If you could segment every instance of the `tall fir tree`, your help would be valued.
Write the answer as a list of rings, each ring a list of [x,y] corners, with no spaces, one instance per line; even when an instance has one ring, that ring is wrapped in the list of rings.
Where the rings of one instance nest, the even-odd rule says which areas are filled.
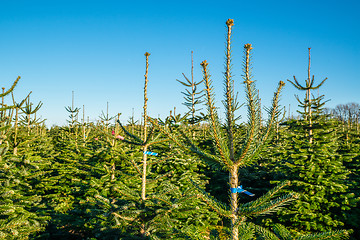
[[[87,217],[93,222],[87,225],[92,226],[93,236],[100,239],[183,239],[182,228],[191,225],[206,235],[209,231],[208,226],[219,220],[216,214],[212,213],[204,203],[195,198],[184,198],[185,194],[188,190],[189,181],[186,180],[191,177],[200,185],[204,185],[204,181],[196,172],[196,162],[191,159],[184,160],[174,148],[169,149],[166,138],[149,123],[147,115],[148,101],[147,93],[148,79],[149,53],[145,53],[146,61],[144,94],[143,121],[140,127],[133,124],[126,126],[117,121],[121,129],[113,130],[113,137],[119,141],[120,147],[113,146],[110,150],[113,154],[106,153],[97,157],[101,163],[95,166],[94,170],[101,174],[101,177],[90,182],[92,188],[89,192],[87,199]],[[106,164],[107,160],[111,161],[111,164]]]
[[[197,190],[197,196],[205,202],[221,216],[225,219],[230,220],[230,224],[224,227],[223,230],[213,236],[229,238],[233,240],[241,239],[268,238],[278,239],[276,235],[267,230],[246,221],[246,219],[268,213],[274,211],[283,205],[295,199],[296,195],[290,194],[273,200],[274,195],[282,189],[289,182],[285,182],[254,201],[242,204],[239,203],[239,193],[243,193],[252,194],[242,188],[240,184],[241,178],[239,175],[239,169],[251,163],[258,154],[273,131],[275,120],[279,113],[278,108],[278,101],[281,89],[285,83],[280,82],[277,90],[274,95],[272,106],[268,109],[269,117],[264,129],[260,129],[261,121],[261,113],[258,93],[255,88],[255,83],[251,74],[251,60],[250,53],[252,49],[251,44],[245,44],[244,49],[245,54],[244,61],[244,80],[249,120],[245,126],[245,136],[240,136],[244,131],[236,127],[236,121],[235,112],[238,108],[238,104],[234,92],[234,83],[231,72],[231,36],[233,20],[229,19],[226,23],[227,27],[226,52],[226,56],[224,80],[225,89],[224,100],[226,118],[224,123],[220,121],[215,104],[213,89],[210,78],[207,61],[203,61],[201,65],[203,69],[205,87],[206,105],[208,112],[208,122],[211,135],[212,150],[208,148],[204,149],[195,143],[189,133],[183,130],[178,126],[173,124],[161,126],[158,121],[152,119],[153,124],[157,124],[158,128],[174,142],[184,150],[192,152],[212,167],[216,169],[225,169],[229,175],[229,198],[230,206],[220,202],[215,198],[211,196],[200,187],[194,184]],[[189,231],[189,235],[195,239],[198,239],[194,232]],[[285,232],[279,231],[279,238]]]
[[[323,112],[325,102],[323,95],[315,97],[311,94],[311,90],[317,89],[325,82],[326,78],[316,86],[314,84],[314,76],[310,76],[310,47],[309,54],[308,77],[304,86],[300,84],[294,76],[294,81],[288,81],[298,89],[306,92],[305,100],[301,101],[297,96],[302,111],[298,111],[301,117],[298,121],[294,119],[286,122],[289,132],[287,143],[284,147],[280,158],[282,159],[283,171],[287,178],[292,179],[293,184],[292,191],[297,191],[300,195],[300,199],[294,204],[285,209],[283,209],[278,213],[280,222],[284,224],[294,231],[301,233],[314,233],[324,231],[335,231],[340,229],[344,224],[343,214],[350,209],[354,197],[353,193],[349,192],[346,180],[349,173],[343,165],[343,157],[337,153],[338,145],[336,134],[336,126],[335,122],[331,120],[327,120]]]

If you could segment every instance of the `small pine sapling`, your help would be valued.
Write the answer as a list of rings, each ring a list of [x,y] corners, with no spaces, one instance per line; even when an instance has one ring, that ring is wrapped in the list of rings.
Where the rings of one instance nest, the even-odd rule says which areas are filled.
[[[182,92],[184,96],[185,102],[183,103],[189,110],[190,117],[189,118],[189,122],[192,126],[196,123],[200,122],[204,117],[205,116],[198,116],[197,117],[196,112],[201,110],[201,107],[199,110],[198,106],[204,102],[202,99],[204,95],[203,90],[199,91],[198,90],[198,85],[199,85],[204,81],[197,81],[199,82],[194,81],[193,64],[193,50],[191,53],[191,81],[183,72],[184,79],[185,77],[186,82],[184,81],[176,80],[180,83],[186,87],[190,88],[190,90],[185,88],[185,92]]]
[[[169,192],[176,191],[176,188],[166,181],[171,172],[156,176],[151,173],[151,167],[159,162],[168,160],[168,158],[156,161],[154,156],[159,154],[152,152],[151,146],[167,141],[167,139],[161,138],[160,134],[155,132],[154,126],[149,126],[147,114],[148,100],[147,96],[149,59],[150,53],[145,52],[146,62],[144,93],[143,120],[139,137],[132,127],[130,131],[118,121],[117,122],[120,126],[125,134],[120,140],[131,145],[138,146],[129,151],[125,148],[118,149],[121,158],[131,165],[131,169],[124,169],[116,171],[116,177],[112,177],[112,193],[108,193],[106,197],[101,194],[95,195],[94,201],[104,208],[103,211],[111,211],[111,220],[106,223],[104,227],[103,236],[119,236],[131,238],[131,234],[144,237],[156,237],[156,235],[161,235],[165,231],[172,231],[167,227],[161,226],[160,222],[169,222],[168,218],[169,208],[173,208],[173,204],[167,195]],[[127,231],[123,233],[117,229],[121,227],[126,227]],[[115,166],[113,166],[109,173],[115,171]],[[141,161],[136,161],[141,155]],[[161,191],[157,192],[160,186]]]
[[[106,115],[102,110],[102,112],[99,118],[100,118],[101,124],[102,122],[107,131],[110,125],[111,120],[112,120],[116,117],[114,116],[110,116],[109,113],[109,104],[107,101]]]
[[[28,96],[26,102],[26,104],[22,107],[21,108],[22,113],[26,115],[21,118],[22,125],[26,125],[27,129],[27,133],[29,137],[32,126],[33,127],[34,127],[38,126],[44,122],[44,120],[40,120],[40,118],[36,118],[36,113],[39,111],[43,104],[41,101],[35,106],[37,107],[33,107],[33,103],[30,102],[30,96]],[[31,115],[34,115],[34,118],[31,118]]]
[[[13,148],[13,154],[16,155],[17,155],[18,147],[20,142],[18,140],[19,121],[19,112],[21,109],[26,100],[30,96],[31,92],[30,92],[28,96],[19,103],[16,102],[14,98],[13,92],[11,93],[12,95],[13,104],[15,107],[15,112],[13,128],[14,130],[12,142]]]
[[[68,113],[70,113],[69,118],[71,119],[66,121],[69,123],[69,127],[70,129],[74,127],[78,124],[78,116],[80,109],[80,108],[74,106],[74,91],[72,91],[72,104],[70,108],[70,106],[66,107],[65,108]]]
[[[310,68],[311,58],[310,52],[311,48],[308,48],[309,54],[308,74],[308,78],[305,80],[306,84],[305,86],[302,86],[297,80],[295,76],[293,76],[294,80],[294,82],[287,80],[294,86],[298,89],[301,90],[306,91],[306,96],[304,101],[301,101],[297,95],[296,98],[300,104],[300,105],[304,110],[305,121],[307,119],[309,123],[308,128],[308,133],[309,143],[312,143],[313,139],[312,132],[313,131],[312,126],[312,101],[311,90],[319,89],[327,79],[328,78],[326,78],[320,82],[317,86],[313,86],[314,84],[314,75],[311,80]]]

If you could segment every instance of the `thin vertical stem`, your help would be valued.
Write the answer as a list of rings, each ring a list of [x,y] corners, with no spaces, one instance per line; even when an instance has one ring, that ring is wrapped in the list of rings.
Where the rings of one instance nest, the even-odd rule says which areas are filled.
[[[226,157],[220,142],[221,134],[219,128],[217,124],[219,120],[217,115],[216,108],[214,105],[214,100],[212,94],[212,90],[210,76],[207,69],[208,64],[206,60],[204,60],[201,64],[201,65],[203,69],[204,80],[205,86],[206,98],[209,116],[209,121],[210,123],[209,128],[212,129],[213,135],[215,141],[216,147],[222,160],[225,165],[229,164]]]
[[[231,199],[230,205],[231,203],[231,213],[232,211],[231,220],[231,230],[232,228],[231,239],[234,240],[238,240],[238,229],[235,225],[238,219],[237,211],[238,205],[238,194],[237,192],[233,193],[231,191],[230,195],[231,197],[230,201]],[[239,180],[238,179],[238,168],[237,166],[233,166],[230,171],[229,177],[230,185],[231,188],[237,188]]]
[[[291,106],[289,103],[289,110],[288,117],[290,121],[291,114],[290,116]]]
[[[119,134],[119,126],[120,125],[116,124],[116,122],[120,122],[120,117],[121,113],[118,113],[117,116],[117,121],[115,121],[115,133],[117,137],[117,134]]]
[[[15,112],[15,116],[14,131],[14,146],[13,153],[16,157],[17,153],[17,149],[18,151],[17,145],[18,145],[17,141],[18,125],[18,113],[19,109],[20,108],[16,107]]]
[[[105,126],[106,130],[108,130],[109,120],[109,102],[107,102],[106,114],[105,121]]]
[[[28,131],[27,135],[30,136],[30,130],[31,132],[30,125],[30,120],[31,114],[29,114],[31,113],[27,114],[28,119],[27,120],[27,125]]]
[[[144,134],[144,142],[146,142],[147,134],[147,104],[148,100],[147,95],[148,75],[148,69],[149,65],[148,60],[150,55],[151,54],[147,52],[145,53],[146,59],[146,68],[144,78],[145,76],[144,94],[144,105],[143,110],[144,110],[143,114]]]
[[[233,88],[234,90],[233,82],[231,78],[231,33],[234,22],[232,19],[228,19],[226,23],[227,27],[226,52],[225,76],[226,94],[226,116],[228,141],[229,153],[230,160],[233,164],[235,162],[234,141],[233,131],[234,121],[234,103]],[[231,213],[232,211],[231,220],[231,240],[238,240],[238,229],[235,225],[237,221],[238,217],[237,213],[238,203],[238,194],[231,192],[230,195]],[[230,168],[229,176],[230,188],[234,188],[234,189],[238,187],[238,166],[235,164]]]
[[[131,129],[131,133],[134,134],[135,123],[134,122],[134,108],[132,108],[132,120]]]
[[[311,79],[310,68],[311,60],[311,56],[310,52],[311,48],[308,48],[309,54],[308,72],[308,86],[307,94],[308,102],[308,106],[309,124],[309,143],[311,144],[313,141],[312,120],[312,113],[311,104],[312,106],[311,98],[310,87],[312,86],[310,85]]]
[[[146,68],[144,78],[145,76],[144,96],[144,108],[143,106],[144,111],[143,116],[144,116],[143,121],[143,131],[144,135],[143,142],[144,140],[143,157],[143,164],[142,183],[142,191],[141,196],[142,200],[146,200],[146,182],[147,162],[147,154],[144,153],[147,151],[148,146],[149,145],[145,144],[147,140],[147,100],[148,102],[147,94],[148,74],[148,69],[149,65],[148,60],[150,55],[151,54],[147,52],[145,53],[146,59]]]
[[[193,67],[193,51],[191,51],[191,78],[192,94],[192,110],[191,108],[192,114],[192,120],[194,120],[195,116],[195,86],[194,82]]]
[[[228,19],[226,23],[228,32],[227,31],[226,53],[226,64],[225,75],[226,93],[226,97],[227,119],[227,130],[228,134],[230,159],[234,162],[234,153],[233,138],[234,140],[233,133],[234,116],[233,95],[233,83],[231,79],[231,71],[230,73],[231,65],[231,34],[232,26],[234,25],[234,21],[232,19]]]
[[[75,113],[71,112],[71,129],[73,127],[74,121],[74,114]],[[75,110],[74,109],[74,91],[72,91],[72,106],[71,111]]]
[[[259,98],[259,106],[260,112],[259,117],[260,129],[261,131],[262,125],[262,120],[261,105],[261,98]],[[258,96],[260,96],[259,89],[258,91]]]
[[[82,121],[83,129],[83,139],[85,142],[86,138],[86,129],[85,114],[85,107],[83,104],[83,117]]]
[[[3,93],[2,98],[2,107],[4,107],[4,97],[5,87],[2,87],[2,95]],[[6,114],[6,111],[1,111],[1,118],[2,120],[5,114],[3,113],[5,112]]]

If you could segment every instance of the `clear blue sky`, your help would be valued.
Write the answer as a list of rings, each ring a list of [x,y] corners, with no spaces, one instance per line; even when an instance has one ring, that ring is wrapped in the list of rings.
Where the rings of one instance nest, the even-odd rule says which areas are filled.
[[[317,82],[328,76],[328,82],[319,90],[330,102],[326,105],[331,108],[340,103],[360,102],[360,1],[321,1],[294,1],[161,1],[74,1],[20,1],[0,0],[0,85],[8,88],[19,74],[22,78],[15,92],[15,98],[19,101],[32,91],[31,99],[35,104],[41,100],[44,104],[39,114],[47,120],[47,126],[64,124],[68,116],[64,106],[71,106],[71,93],[75,91],[75,105],[82,108],[85,104],[86,116],[95,121],[105,108],[108,101],[110,114],[122,113],[121,121],[126,121],[134,108],[135,117],[139,118],[142,110],[145,63],[144,52],[150,52],[149,85],[149,115],[165,117],[175,105],[179,112],[185,112],[182,95],[183,87],[175,79],[182,79],[182,72],[189,76],[191,64],[191,51],[194,51],[195,79],[202,79],[200,64],[204,59],[208,61],[216,91],[216,97],[219,103],[223,95],[223,68],[224,64],[225,22],[228,18],[233,18],[235,22],[233,33],[233,72],[240,101],[244,102],[244,92],[241,83],[243,48],[244,43],[253,43],[253,71],[264,106],[269,104],[278,81],[289,79],[294,75],[303,82],[307,76],[307,48],[312,47],[312,72]],[[288,83],[282,94],[282,105],[291,105],[291,111],[295,112],[297,104],[293,94],[304,95]]]

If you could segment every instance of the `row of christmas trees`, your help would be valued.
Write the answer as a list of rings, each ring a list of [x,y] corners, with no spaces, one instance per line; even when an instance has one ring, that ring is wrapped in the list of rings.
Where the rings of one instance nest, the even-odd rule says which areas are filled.
[[[221,121],[216,106],[208,63],[202,61],[203,81],[195,82],[193,77],[181,83],[186,86],[185,99],[190,113],[183,115],[172,114],[164,120],[152,118],[147,115],[147,97],[149,62],[150,53],[146,53],[143,118],[142,125],[130,120],[127,125],[117,120],[113,125],[106,121],[95,123],[77,122],[78,107],[67,107],[70,117],[69,126],[46,129],[36,115],[42,103],[33,107],[29,95],[18,104],[12,96],[12,104],[6,105],[5,99],[11,95],[19,77],[8,91],[3,90],[0,112],[0,182],[1,186],[0,203],[0,237],[6,239],[231,239],[342,239],[350,238],[351,230],[359,227],[358,199],[359,135],[357,119],[343,121],[325,114],[323,96],[315,97],[310,92],[321,86],[325,80],[315,87],[310,74],[310,49],[308,76],[304,86],[295,79],[291,84],[307,93],[304,100],[298,98],[301,109],[299,119],[285,119],[279,108],[279,98],[284,82],[279,83],[265,122],[261,113],[260,99],[251,75],[251,43],[244,46],[243,78],[246,96],[245,106],[248,110],[248,121],[240,124],[235,112],[239,107],[231,72],[231,35],[233,22],[230,18],[226,23],[227,29],[224,81],[225,90],[224,95],[225,120]],[[199,113],[198,106],[204,102],[207,112]],[[197,90],[201,83],[205,86],[203,91]],[[359,237],[359,233],[355,231],[353,238]]]

